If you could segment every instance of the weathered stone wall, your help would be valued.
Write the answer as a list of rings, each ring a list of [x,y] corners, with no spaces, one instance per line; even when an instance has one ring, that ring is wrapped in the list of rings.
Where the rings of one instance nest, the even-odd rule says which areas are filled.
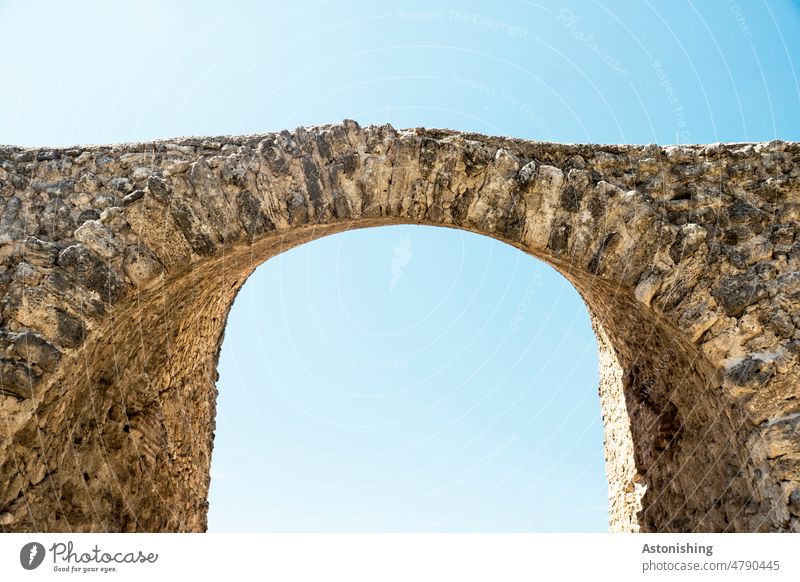
[[[598,339],[612,531],[800,531],[800,144],[789,143],[669,146],[560,145],[425,129],[399,131],[387,126],[362,128],[348,120],[341,124],[264,135],[56,149],[0,148],[0,528],[9,531],[197,531],[205,529],[219,349],[229,308],[248,275],[263,261],[303,242],[352,228],[415,223],[467,229],[511,244],[559,269],[585,298]]]

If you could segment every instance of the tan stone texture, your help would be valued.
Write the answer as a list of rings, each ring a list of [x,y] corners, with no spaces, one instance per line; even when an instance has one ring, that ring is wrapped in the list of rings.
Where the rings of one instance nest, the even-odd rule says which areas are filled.
[[[203,531],[206,527],[209,470],[215,422],[216,368],[227,315],[238,290],[258,264],[296,245],[348,229],[397,224],[423,224],[465,229],[500,240],[554,266],[573,284],[586,302],[600,346],[600,384],[612,531],[800,531],[800,144],[780,142],[681,146],[561,145],[438,130],[366,127],[349,122],[253,136],[180,139],[148,143],[51,149],[0,148],[0,531]]]

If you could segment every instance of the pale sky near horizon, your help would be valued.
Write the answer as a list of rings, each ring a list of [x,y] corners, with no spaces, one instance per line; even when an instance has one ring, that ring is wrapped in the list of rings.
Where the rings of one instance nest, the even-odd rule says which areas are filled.
[[[441,127],[548,141],[607,143],[698,143],[800,139],[798,60],[800,53],[800,3],[791,1],[644,2],[599,1],[421,2],[367,3],[351,1],[230,2],[73,2],[0,0],[0,144],[59,145],[148,140],[174,136],[258,133],[353,118],[363,124]],[[597,379],[597,353],[586,310],[574,289],[553,269],[497,241],[453,229],[396,226],[343,233],[300,246],[263,264],[245,285],[231,312],[222,351],[209,517],[210,531],[604,531],[608,525]]]

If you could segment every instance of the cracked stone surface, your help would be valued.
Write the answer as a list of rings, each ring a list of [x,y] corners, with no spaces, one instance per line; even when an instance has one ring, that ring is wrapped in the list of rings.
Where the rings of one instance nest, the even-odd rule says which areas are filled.
[[[261,135],[179,139],[146,143],[52,149],[0,148],[0,531],[203,531],[206,527],[209,468],[215,422],[216,370],[227,314],[239,289],[258,264],[296,245],[348,229],[397,224],[425,224],[470,230],[507,243],[557,268],[586,301],[600,349],[600,386],[612,531],[800,531],[800,144],[781,142],[690,146],[562,145],[429,129],[398,129],[347,122]]]

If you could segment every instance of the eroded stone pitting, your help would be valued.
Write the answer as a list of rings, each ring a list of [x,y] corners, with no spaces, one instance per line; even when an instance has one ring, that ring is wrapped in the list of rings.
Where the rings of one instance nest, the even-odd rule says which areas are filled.
[[[670,146],[559,145],[437,130],[362,127],[350,122],[256,136],[207,138],[49,150],[0,147],[0,348],[0,528],[9,531],[204,531],[216,397],[216,367],[227,315],[237,292],[256,266],[293,246],[343,230],[394,224],[423,224],[465,229],[498,239],[554,266],[575,286],[586,302],[598,340],[612,531],[800,531],[800,235],[800,145],[789,143]]]

